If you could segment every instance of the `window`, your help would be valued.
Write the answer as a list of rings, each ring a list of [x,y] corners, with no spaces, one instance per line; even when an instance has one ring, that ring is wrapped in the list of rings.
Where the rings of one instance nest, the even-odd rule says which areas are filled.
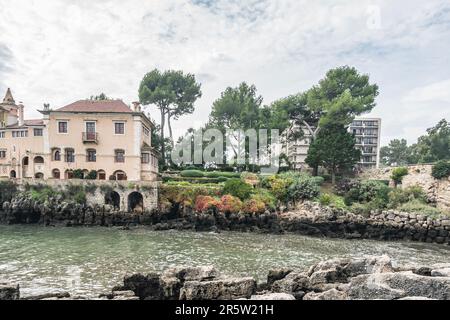
[[[65,153],[66,162],[71,163],[71,162],[75,162],[75,153],[73,149],[67,149],[66,148]]]
[[[123,135],[124,134],[125,124],[122,122],[115,122],[114,125],[115,130],[115,134]]]
[[[68,131],[68,125],[67,121],[59,121],[58,124],[58,133],[67,133]]]
[[[60,170],[58,169],[53,169],[52,172],[52,177],[55,179],[60,179]]]
[[[149,136],[150,134],[150,130],[145,126],[143,126],[143,129],[144,135]]]
[[[98,179],[101,180],[106,180],[106,174],[104,170],[98,170],[97,175],[98,173]]]
[[[34,136],[43,136],[43,129],[37,128],[35,128],[34,131]]]
[[[61,151],[58,149],[57,149],[53,151],[53,161],[61,161]]]
[[[26,137],[28,136],[28,131],[26,130],[22,130],[20,131],[14,131],[12,132],[12,136],[13,138]]]
[[[5,133],[6,132],[2,131],[0,133],[0,138],[5,138]]]
[[[0,150],[0,159],[6,158],[6,150]]]
[[[121,163],[125,162],[125,157],[124,159],[125,151],[123,150],[115,150],[115,162],[123,162]]]
[[[150,161],[150,154],[148,153],[142,153],[141,158],[141,163],[146,164],[148,164]]]
[[[87,157],[86,161],[89,162],[96,162],[96,150],[94,149],[88,149],[87,152]]]

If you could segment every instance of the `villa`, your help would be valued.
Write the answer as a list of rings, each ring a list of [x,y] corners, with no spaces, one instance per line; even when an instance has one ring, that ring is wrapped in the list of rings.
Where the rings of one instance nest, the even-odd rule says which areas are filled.
[[[121,100],[80,100],[52,111],[47,104],[39,112],[44,116],[40,120],[24,120],[24,106],[15,102],[10,89],[8,89],[2,103],[0,103],[0,178],[26,179],[74,179],[74,170],[82,170],[84,176],[95,174],[93,178],[100,180],[154,181],[157,177],[158,169],[158,160],[156,151],[151,147],[151,134],[154,124],[142,110],[139,103],[134,102],[131,108]]]

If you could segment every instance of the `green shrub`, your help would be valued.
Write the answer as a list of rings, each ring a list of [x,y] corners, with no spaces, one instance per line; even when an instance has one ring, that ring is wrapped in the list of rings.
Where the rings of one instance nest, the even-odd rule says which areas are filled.
[[[406,203],[405,203],[399,207],[399,210],[410,213],[418,213],[426,215],[434,216],[438,215],[442,213],[440,210],[425,203],[417,199],[415,199]]]
[[[367,203],[376,200],[376,204],[381,204],[383,208],[388,204],[389,198],[389,193],[391,189],[383,183],[375,181],[369,180],[362,181],[353,187],[346,193],[345,197],[345,201],[346,205],[351,205],[355,202],[363,203]]]
[[[204,172],[203,172],[199,170],[184,170],[180,172],[180,175],[183,177],[205,177]]]
[[[223,190],[224,194],[228,194],[237,197],[242,200],[245,200],[249,198],[253,190],[253,188],[248,184],[239,179],[230,179],[229,180],[225,182],[224,188]]]
[[[316,197],[320,194],[320,189],[314,180],[310,177],[302,177],[295,179],[293,183],[289,186],[288,191],[288,197],[290,201],[296,201],[312,199]]]
[[[391,176],[391,179],[394,181],[395,185],[400,184],[401,184],[402,181],[404,176],[406,176],[408,173],[408,168],[404,167],[401,167],[393,169]]]
[[[49,198],[55,196],[57,193],[52,187],[48,186],[41,185],[37,185],[35,186],[31,186],[30,193],[31,198],[36,201],[41,202],[41,203],[49,200]]]
[[[85,186],[85,191],[90,194],[94,194],[97,189],[97,187],[94,183],[90,183]]]
[[[4,202],[10,202],[17,192],[17,186],[14,182],[10,181],[0,181],[0,209]]]
[[[205,172],[204,176],[210,178],[239,178],[240,176],[240,174],[239,173],[231,172],[213,171],[211,172]]]
[[[345,203],[344,198],[333,194],[324,193],[326,194],[321,194],[319,198],[319,203],[325,206],[329,206],[342,209],[346,209],[347,207]]]
[[[255,193],[250,196],[250,199],[252,199],[263,202],[265,204],[266,208],[270,210],[274,210],[276,208],[276,204],[277,200],[274,195],[271,194],[267,189],[259,188],[257,189],[256,189]]]
[[[325,181],[325,179],[324,178],[320,176],[315,176],[317,177],[311,177],[312,181],[319,186],[321,186]]]
[[[450,175],[450,161],[446,161],[442,160],[438,162],[432,167],[432,176],[437,179],[439,179],[448,178]]]
[[[418,200],[423,203],[426,203],[427,198],[425,193],[420,186],[411,186],[404,189],[400,189],[396,188],[389,193],[389,207],[396,208],[403,204],[413,200]]]
[[[73,178],[78,179],[83,179],[84,175],[83,172],[84,171],[80,169],[76,169],[74,170],[73,171]]]
[[[97,179],[97,171],[95,170],[91,170],[84,178],[89,180],[93,180]]]

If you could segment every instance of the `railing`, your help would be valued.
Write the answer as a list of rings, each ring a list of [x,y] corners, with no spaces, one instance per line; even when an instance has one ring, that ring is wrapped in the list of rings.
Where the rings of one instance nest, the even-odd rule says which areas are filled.
[[[98,140],[98,133],[96,132],[83,132],[82,135],[83,142],[95,142],[95,144]]]

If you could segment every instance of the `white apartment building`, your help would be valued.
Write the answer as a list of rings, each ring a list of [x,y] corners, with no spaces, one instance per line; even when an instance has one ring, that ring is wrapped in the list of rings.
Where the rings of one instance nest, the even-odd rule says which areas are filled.
[[[363,152],[360,160],[357,165],[358,169],[363,169],[378,168],[380,161],[380,148],[381,126],[381,118],[355,118],[351,125],[349,127],[349,131],[355,135],[356,143],[357,148]],[[282,149],[291,164],[293,169],[298,170],[304,170],[308,168],[308,166],[305,162],[311,140],[311,133],[304,127],[295,126],[292,130],[303,130],[304,136],[300,139],[293,141],[284,141]],[[282,139],[287,139],[284,135]]]

